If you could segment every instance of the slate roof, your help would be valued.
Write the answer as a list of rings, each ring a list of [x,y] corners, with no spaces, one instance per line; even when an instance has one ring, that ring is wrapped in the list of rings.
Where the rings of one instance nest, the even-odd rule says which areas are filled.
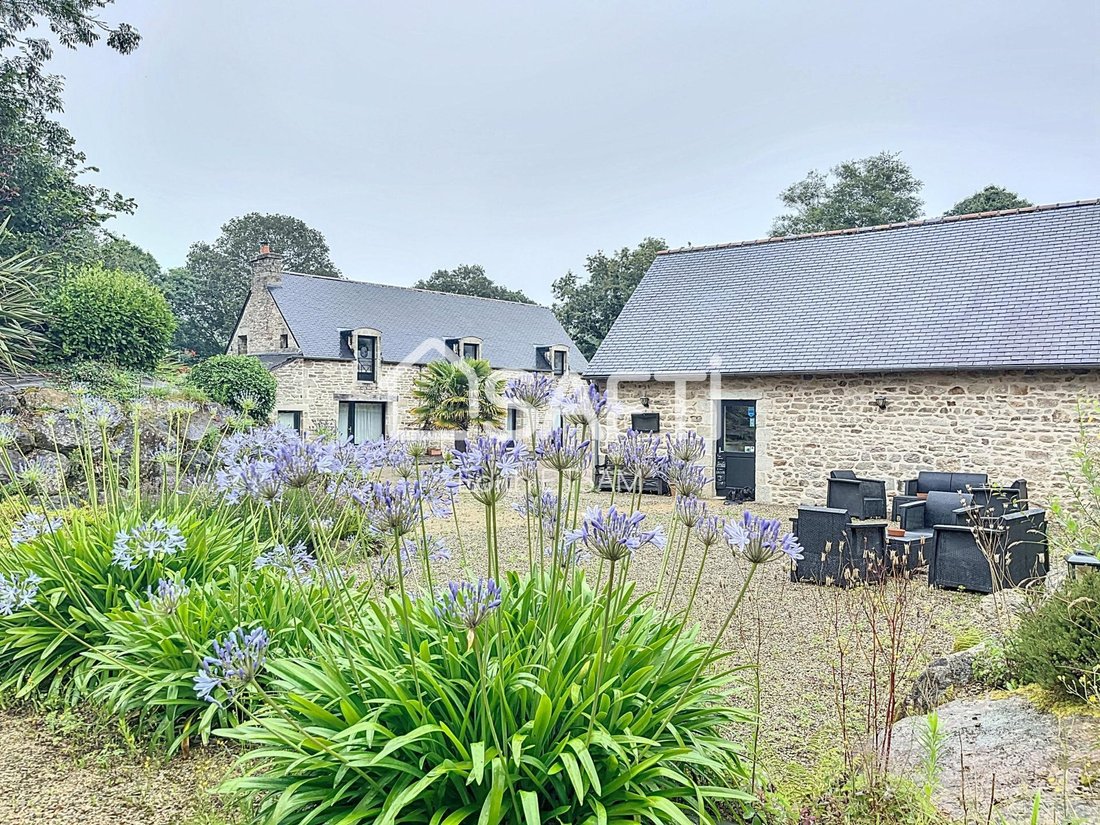
[[[280,282],[269,288],[305,358],[334,359],[350,357],[341,351],[340,331],[368,327],[381,332],[381,360],[388,362],[426,363],[441,356],[437,348],[423,348],[425,340],[470,337],[482,338],[482,355],[494,368],[536,370],[536,346],[569,345],[569,369],[580,373],[588,364],[549,308],[537,305],[357,281],[283,272]]]
[[[668,251],[656,258],[589,365],[588,375],[707,372],[716,363],[723,374],[821,373],[1100,366],[1100,199],[846,231]]]

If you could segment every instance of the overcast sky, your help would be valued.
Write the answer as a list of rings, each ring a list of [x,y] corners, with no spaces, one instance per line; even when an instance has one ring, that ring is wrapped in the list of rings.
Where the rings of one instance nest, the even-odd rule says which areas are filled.
[[[100,172],[97,181],[136,199],[140,209],[110,226],[154,253],[164,266],[180,265],[191,242],[214,239],[225,220],[250,211],[290,213],[324,232],[337,265],[351,278],[407,285],[438,268],[480,262],[492,278],[548,303],[552,279],[584,265],[585,255],[659,235],[675,246],[763,237],[781,208],[777,193],[810,170],[887,149],[899,151],[925,185],[926,213],[937,214],[988,183],[998,183],[1038,203],[1100,197],[1100,6],[1098,2],[805,3],[389,2],[254,0],[120,0],[107,16],[136,24],[144,42],[131,57],[102,48],[60,53],[51,66],[67,77],[65,122]]]

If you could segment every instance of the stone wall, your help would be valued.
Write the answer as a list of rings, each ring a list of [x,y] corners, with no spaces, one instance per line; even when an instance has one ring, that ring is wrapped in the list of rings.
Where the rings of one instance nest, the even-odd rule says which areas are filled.
[[[268,253],[261,255],[252,262],[253,272],[250,291],[236,328],[229,342],[227,352],[237,354],[237,337],[245,334],[248,338],[248,350],[249,354],[301,351],[283,317],[268,287],[278,285],[282,269],[281,256]],[[287,336],[287,346],[281,346],[283,334]]]
[[[861,475],[887,479],[890,492],[898,479],[913,478],[919,470],[986,471],[994,482],[1008,483],[1018,478],[1028,479],[1032,499],[1042,504],[1066,490],[1061,474],[1070,465],[1079,432],[1079,401],[1100,396],[1100,370],[813,376],[703,378],[694,380],[609,383],[610,393],[621,409],[608,425],[611,435],[630,426],[630,413],[659,412],[662,431],[696,430],[706,437],[712,452],[717,432],[718,399],[757,401],[756,500],[780,504],[824,503],[828,471],[849,467]],[[641,397],[649,397],[649,407],[642,407]],[[886,409],[880,409],[876,400],[885,399]]]
[[[302,411],[302,426],[307,433],[323,429],[336,430],[339,401],[369,401],[386,403],[385,430],[390,435],[419,428],[410,411],[417,403],[412,394],[413,384],[424,366],[412,364],[380,363],[376,383],[357,380],[357,366],[354,360],[297,359],[279,366],[272,372],[277,382],[276,411]],[[564,386],[581,383],[579,376],[567,375],[558,380]],[[495,374],[505,381],[524,373],[501,370]],[[536,425],[543,431],[552,423],[546,417]]]

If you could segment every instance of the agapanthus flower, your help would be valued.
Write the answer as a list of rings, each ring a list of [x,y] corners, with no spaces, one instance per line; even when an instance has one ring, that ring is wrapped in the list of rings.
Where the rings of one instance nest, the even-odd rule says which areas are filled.
[[[213,641],[214,656],[205,657],[194,680],[194,689],[198,697],[210,702],[217,702],[213,695],[216,689],[223,688],[230,699],[234,698],[241,690],[254,681],[265,662],[269,641],[267,632],[260,626],[248,632],[242,627],[237,627],[222,639]]]
[[[607,444],[605,448],[605,460],[607,465],[612,468],[622,468],[624,461],[623,444],[621,440],[613,442]]]
[[[522,445],[487,436],[479,436],[474,442],[468,443],[466,451],[456,451],[454,455],[455,466],[462,484],[468,488],[475,499],[484,504],[494,503],[502,498],[507,489],[508,480],[518,474],[527,452]]]
[[[479,580],[475,583],[467,581],[451,582],[442,591],[437,601],[436,613],[442,620],[463,625],[468,630],[468,640],[472,647],[475,629],[502,603],[502,591],[493,578]]]
[[[554,389],[554,384],[548,376],[541,374],[534,374],[510,380],[507,384],[503,394],[505,398],[516,403],[532,409],[539,410],[544,409],[550,402]]]
[[[13,573],[6,574],[0,573],[0,615],[9,616],[19,609],[30,606],[37,595],[38,587],[42,580],[38,575],[31,573],[21,577]]]
[[[371,566],[371,581],[382,585],[384,592],[388,593],[395,589],[400,583],[399,569],[396,556],[391,552],[386,552],[374,559]],[[408,558],[408,552],[403,546],[400,551],[402,555],[402,565]]]
[[[222,491],[228,503],[236,503],[244,498],[250,498],[268,505],[281,499],[285,489],[285,483],[278,473],[274,461],[257,458],[228,465],[215,474],[215,483],[218,489]]]
[[[782,523],[778,520],[754,515],[746,510],[741,520],[728,522],[723,530],[726,542],[751,564],[761,564],[785,557],[792,561],[803,558],[802,549],[793,534],[782,531]]]
[[[190,589],[184,582],[173,579],[160,578],[155,590],[151,587],[147,588],[147,596],[152,607],[159,612],[168,615],[174,614],[178,608],[182,600],[190,593]]]
[[[458,471],[445,464],[434,464],[422,469],[419,478],[422,505],[428,514],[437,518],[447,518],[451,516],[454,494],[461,486]]]
[[[536,490],[529,490],[525,493],[523,501],[513,504],[513,509],[520,514],[530,517],[540,524],[544,536],[552,537],[556,534],[558,515],[558,497],[552,490],[544,490],[540,492]]]
[[[314,479],[320,475],[337,472],[342,468],[337,456],[335,445],[315,440],[310,441],[296,439],[287,441],[276,449],[274,455],[274,471],[286,486],[292,488],[304,488]]]
[[[691,528],[707,515],[706,503],[694,496],[678,495],[673,509],[675,518],[686,527]]]
[[[16,440],[16,430],[12,422],[8,420],[0,420],[0,448],[8,447],[14,444]]]
[[[16,473],[16,479],[23,488],[40,491],[48,489],[53,485],[60,484],[60,472],[56,464],[40,460],[32,460],[23,463]]]
[[[413,559],[423,554],[429,562],[436,562],[450,560],[453,554],[451,549],[443,538],[428,536],[426,545],[407,539],[402,542],[402,548],[404,552],[403,559]]]
[[[163,519],[158,519],[127,530],[120,530],[116,535],[113,546],[113,563],[124,569],[133,570],[140,560],[156,558],[175,555],[186,546],[186,541],[178,526],[170,524]]]
[[[378,533],[402,537],[412,532],[419,523],[420,513],[420,500],[422,492],[419,482],[397,481],[388,480],[367,485],[352,492],[353,499],[368,510],[371,530]]]
[[[674,437],[668,433],[665,438],[665,446],[666,452],[670,457],[689,464],[699,460],[705,453],[706,443],[702,436],[692,430]]]
[[[311,575],[317,567],[317,561],[301,541],[292,546],[277,544],[271,549],[257,556],[254,562],[254,568],[258,570],[266,568],[275,569],[296,580],[307,583],[310,581]]]
[[[624,471],[640,481],[644,481],[658,476],[664,465],[664,458],[659,452],[660,441],[656,435],[636,431],[632,429],[621,435],[619,441],[621,446],[623,466]]]
[[[617,510],[613,505],[605,512],[595,507],[588,508],[584,516],[580,527],[567,535],[566,540],[568,546],[580,542],[591,552],[609,561],[617,562],[626,559],[642,546],[651,545],[661,549],[666,542],[661,526],[649,531],[641,529],[641,524],[645,517],[644,513],[636,512],[632,514]]]
[[[300,440],[300,436],[291,427],[277,424],[269,427],[257,427],[230,434],[222,441],[219,456],[224,464],[243,462],[252,459],[261,459],[273,461],[281,447]]]
[[[706,515],[697,521],[694,528],[695,536],[704,547],[708,549],[717,543],[723,534],[723,521],[718,516]]]
[[[696,496],[706,489],[709,479],[703,466],[696,464],[686,463],[679,459],[669,458],[662,468],[662,474],[671,487],[675,489],[677,493],[687,496]]]
[[[101,429],[109,429],[114,427],[122,420],[122,416],[115,405],[101,397],[89,395],[78,396],[78,402],[75,413],[84,421],[85,425],[94,426]]]
[[[556,428],[538,441],[536,452],[537,458],[551,468],[559,472],[574,471],[584,467],[588,459],[589,440],[582,440],[580,433],[575,427]]]
[[[11,545],[16,546],[28,542],[44,534],[58,530],[62,525],[62,519],[58,517],[49,517],[45,515],[36,513],[27,513],[13,525],[10,535]]]
[[[567,422],[580,426],[586,425],[594,427],[605,422],[610,411],[610,407],[607,393],[600,391],[596,385],[590,383],[585,390],[575,390],[562,396],[561,401],[561,411],[564,418]]]

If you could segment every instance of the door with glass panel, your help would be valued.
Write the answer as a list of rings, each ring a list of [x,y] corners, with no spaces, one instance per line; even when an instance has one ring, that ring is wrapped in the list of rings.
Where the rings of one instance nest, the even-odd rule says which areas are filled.
[[[746,498],[753,498],[755,493],[756,448],[757,422],[755,401],[743,400],[722,400],[720,410],[719,433],[716,452],[715,482],[718,492],[736,491]]]
[[[379,439],[385,434],[385,402],[339,402],[337,428],[340,436],[359,444]]]

